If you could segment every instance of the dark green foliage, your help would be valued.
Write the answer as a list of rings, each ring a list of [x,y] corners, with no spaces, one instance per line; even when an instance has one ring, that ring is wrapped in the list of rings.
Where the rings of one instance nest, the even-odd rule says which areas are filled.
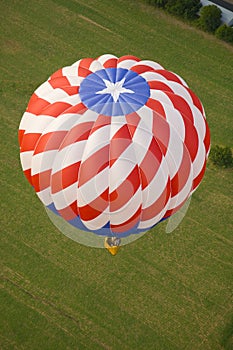
[[[216,145],[217,146],[212,147],[211,150],[210,154],[210,158],[213,163],[214,164],[220,167],[225,167],[225,168],[229,167],[233,167],[233,160],[231,148],[226,146],[227,147],[224,147]]]
[[[167,0],[148,0],[148,3],[155,6],[160,8],[164,8],[167,2]]]
[[[190,20],[195,19],[200,8],[201,8],[201,4],[199,0],[167,0],[167,2],[165,6],[166,10],[170,13]]]
[[[225,23],[218,28],[217,29],[215,32],[216,37],[224,41],[231,43],[233,43],[233,28],[228,26]]]
[[[198,23],[200,27],[201,28],[206,31],[214,33],[216,29],[220,26],[221,22],[221,11],[217,6],[213,5],[208,5],[210,6],[205,6],[201,8],[200,15],[200,17]]]

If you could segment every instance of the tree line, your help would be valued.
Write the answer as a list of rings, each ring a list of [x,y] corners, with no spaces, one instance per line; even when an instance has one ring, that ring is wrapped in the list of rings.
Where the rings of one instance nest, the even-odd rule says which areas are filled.
[[[147,0],[149,4],[153,5],[156,7],[160,8],[169,13],[185,20],[193,24],[199,28],[207,32],[212,33],[218,38],[229,43],[233,44],[233,28],[221,22],[222,11],[218,7],[214,5],[210,5],[202,7],[200,0]]]

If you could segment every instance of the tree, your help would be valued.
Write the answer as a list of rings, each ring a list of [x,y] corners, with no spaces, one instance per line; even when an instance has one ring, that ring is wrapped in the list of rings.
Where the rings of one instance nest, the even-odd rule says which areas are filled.
[[[190,20],[197,18],[197,14],[202,5],[201,6],[200,0],[167,0],[167,2],[165,6],[166,10],[170,13]]]
[[[214,164],[220,167],[225,167],[225,168],[233,166],[233,160],[231,148],[226,146],[227,147],[224,147],[216,145],[211,148],[210,155],[210,159],[213,163]]]
[[[210,6],[205,6],[201,8],[200,13],[200,17],[198,22],[200,27],[204,30],[210,32],[214,33],[216,29],[220,26],[221,22],[221,11],[217,6],[213,5],[208,5]]]
[[[228,26],[225,23],[218,28],[217,29],[215,32],[216,37],[224,41],[231,43],[233,43],[233,28]]]
[[[167,2],[167,0],[154,0],[153,2],[155,6],[160,8],[164,8]]]

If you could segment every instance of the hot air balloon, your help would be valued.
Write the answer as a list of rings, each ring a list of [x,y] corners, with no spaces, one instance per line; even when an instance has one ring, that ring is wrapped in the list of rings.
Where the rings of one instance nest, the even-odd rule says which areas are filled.
[[[73,230],[69,237],[88,245],[86,238],[93,236],[115,256],[121,245],[140,236],[160,222],[177,212],[190,197],[202,180],[210,147],[210,135],[203,106],[199,99],[182,78],[153,61],[140,59],[134,56],[117,57],[110,54],[105,54],[97,58],[85,58],[55,72],[33,94],[23,115],[19,128],[20,159],[25,176],[33,187],[53,221],[59,220],[60,229],[66,233],[68,228]]]

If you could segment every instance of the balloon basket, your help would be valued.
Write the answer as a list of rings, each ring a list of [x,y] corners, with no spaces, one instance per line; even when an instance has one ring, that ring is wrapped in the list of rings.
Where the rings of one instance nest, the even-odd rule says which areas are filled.
[[[109,237],[105,238],[105,240],[104,245],[107,250],[108,250],[111,255],[115,256],[118,252],[120,248],[120,239],[116,239],[115,237]]]

